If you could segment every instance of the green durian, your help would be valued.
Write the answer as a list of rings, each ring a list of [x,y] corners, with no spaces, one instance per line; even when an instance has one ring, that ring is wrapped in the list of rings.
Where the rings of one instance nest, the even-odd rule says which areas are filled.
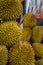
[[[25,14],[23,20],[23,26],[25,27],[29,27],[31,28],[37,25],[35,24],[37,23],[35,15],[31,14],[33,13],[27,13],[29,14]]]
[[[43,57],[43,44],[39,43],[33,43],[32,45],[34,50],[37,57]]]
[[[8,51],[6,47],[4,45],[0,45],[0,65],[6,65],[8,60]]]
[[[3,21],[5,21],[16,20],[22,13],[23,7],[22,9],[22,4],[17,0],[1,0],[0,3],[0,19],[1,17]]]
[[[39,59],[41,60],[37,60],[35,63],[35,65],[43,65],[43,59]]]
[[[21,42],[15,45],[10,49],[9,54],[9,64],[12,65],[34,65],[35,60],[34,59],[34,51],[32,47],[29,43],[25,41],[26,42]]]
[[[22,37],[22,30],[17,24],[15,21],[8,21],[10,22],[5,22],[1,24],[0,25],[0,44],[1,44],[5,45],[9,47],[12,46],[12,45],[17,43]]]
[[[30,28],[23,28],[23,38],[21,39],[28,41],[30,40],[32,31],[31,30]]]
[[[43,34],[42,29],[42,27],[38,26],[37,26],[33,28],[32,33],[32,38],[33,42],[38,42],[38,43],[42,41]]]

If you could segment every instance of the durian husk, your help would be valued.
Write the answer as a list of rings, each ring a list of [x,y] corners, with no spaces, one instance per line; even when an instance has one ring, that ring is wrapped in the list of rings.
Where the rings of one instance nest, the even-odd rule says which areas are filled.
[[[5,45],[9,47],[17,43],[22,37],[22,30],[18,25],[16,21],[10,21],[2,23],[0,25],[0,44],[1,44]]]
[[[36,27],[37,21],[35,15],[31,14],[33,13],[27,13],[29,14],[25,14],[23,18],[23,25],[24,27],[28,27],[33,28],[35,25]]]
[[[40,43],[41,42],[43,37],[43,33],[42,30],[43,30],[41,26],[37,26],[33,28],[32,31],[32,38],[33,42],[36,42]]]
[[[24,0],[18,0],[22,3]]]
[[[0,65],[6,65],[8,61],[8,50],[7,50],[6,46],[2,45],[0,45]]]
[[[33,43],[32,45],[34,50],[37,57],[43,58],[43,44],[39,43]]]
[[[34,51],[31,45],[26,41],[25,42],[21,42],[16,45],[15,45],[10,49],[9,54],[9,64],[12,65],[34,65],[35,60],[34,59]]]
[[[3,21],[9,21],[16,20],[18,17],[19,19],[19,17],[22,13],[23,9],[22,4],[17,0],[1,0],[0,3],[0,19],[1,17]]]
[[[21,29],[23,30],[23,40],[28,41],[30,41],[32,33],[31,29],[29,28],[25,28]]]
[[[38,59],[40,60],[36,60],[35,65],[43,65],[43,59]]]

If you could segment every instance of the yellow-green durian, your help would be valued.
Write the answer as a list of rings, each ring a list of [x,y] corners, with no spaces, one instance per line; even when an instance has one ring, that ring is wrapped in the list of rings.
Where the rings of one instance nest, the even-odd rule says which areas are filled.
[[[18,1],[23,2],[25,0],[20,0]]]
[[[6,46],[2,45],[0,45],[0,65],[6,65],[8,61],[8,50],[7,50]]]
[[[1,0],[0,3],[0,19],[1,17],[3,21],[16,20],[22,13],[23,7],[22,9],[22,4],[17,0]]]
[[[41,42],[43,36],[42,27],[41,26],[37,26],[33,28],[32,33],[32,38],[33,42]]]
[[[43,65],[43,59],[39,59],[41,60],[36,60],[36,61],[35,65]]]
[[[32,45],[35,52],[36,56],[41,57],[43,57],[43,44],[39,43],[33,43]]]
[[[32,31],[31,30],[30,28],[24,28],[22,29],[23,31],[23,38],[21,39],[28,41],[30,40]]]
[[[35,62],[34,57],[34,51],[32,47],[29,43],[25,41],[26,42],[21,42],[16,45],[15,45],[10,49],[9,54],[9,64],[12,65],[34,65],[34,60]]]
[[[35,15],[31,14],[33,13],[27,13],[29,14],[25,14],[23,20],[23,25],[24,27],[28,27],[32,28],[32,27],[36,26],[37,21],[36,20]]]
[[[16,43],[21,39],[22,35],[22,30],[17,24],[15,21],[8,21],[10,22],[5,22],[0,24],[0,44],[1,44],[5,45],[9,47],[14,44]]]

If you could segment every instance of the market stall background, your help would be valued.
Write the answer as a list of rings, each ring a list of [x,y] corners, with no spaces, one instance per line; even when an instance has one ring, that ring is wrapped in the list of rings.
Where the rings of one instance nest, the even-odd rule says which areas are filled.
[[[27,13],[32,12],[36,17],[38,22],[36,23],[39,25],[43,25],[43,0],[38,1],[40,0],[25,0],[21,3],[23,4],[23,10],[24,8],[22,18],[24,14]]]

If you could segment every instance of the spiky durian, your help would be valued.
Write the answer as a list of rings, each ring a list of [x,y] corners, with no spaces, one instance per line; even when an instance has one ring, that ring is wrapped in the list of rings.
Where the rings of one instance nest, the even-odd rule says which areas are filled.
[[[22,35],[22,30],[17,24],[15,21],[8,21],[10,22],[5,22],[1,24],[0,25],[0,44],[3,44],[9,47],[12,45],[16,43],[21,39]]]
[[[8,51],[6,47],[4,45],[0,45],[0,65],[6,65],[8,60]]]
[[[31,30],[30,28],[23,28],[23,38],[21,39],[28,41],[30,40],[32,31]]]
[[[26,42],[20,42],[19,44],[15,45],[10,49],[9,54],[9,61],[10,65],[34,65],[34,52],[32,47],[29,43],[25,41]]]
[[[33,42],[41,42],[43,36],[42,27],[38,26],[37,26],[33,28],[32,33],[32,38]]]
[[[35,60],[35,65],[39,65],[37,60],[36,62]]]
[[[36,56],[41,57],[43,57],[43,45],[40,43],[33,43],[33,45],[32,45],[35,52]]]
[[[28,27],[32,28],[32,27],[36,26],[36,22],[37,24],[36,20],[35,15],[31,14],[33,13],[27,13],[29,14],[25,14],[23,19],[23,23],[24,27]]]
[[[25,0],[20,0],[18,1],[23,2]]]
[[[42,32],[43,32],[43,31],[42,30]]]
[[[41,60],[37,60],[35,64],[36,65],[43,65],[43,59],[39,59]]]
[[[0,3],[0,18],[2,18],[2,20],[7,21],[11,20],[15,20],[17,18],[21,15],[22,11],[23,7],[22,9],[22,4],[17,0],[1,0]]]

